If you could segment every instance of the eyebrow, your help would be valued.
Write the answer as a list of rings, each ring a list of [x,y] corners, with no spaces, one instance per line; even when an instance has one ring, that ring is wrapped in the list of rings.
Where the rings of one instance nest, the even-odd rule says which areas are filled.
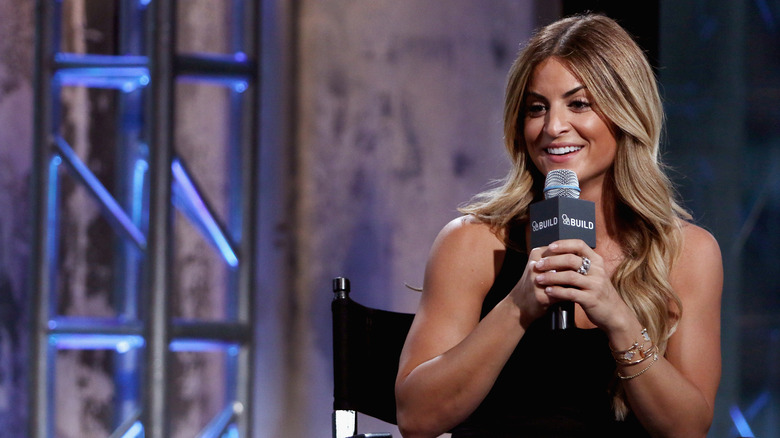
[[[563,94],[563,98],[567,98],[586,88],[585,85],[581,85],[573,89],[568,91]],[[534,96],[538,98],[546,98],[546,97],[538,93],[532,91],[528,91],[527,94],[531,96]]]

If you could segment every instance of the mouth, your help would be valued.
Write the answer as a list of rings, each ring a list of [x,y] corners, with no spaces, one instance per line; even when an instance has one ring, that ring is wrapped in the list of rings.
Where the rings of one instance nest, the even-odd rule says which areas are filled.
[[[551,147],[545,148],[546,153],[559,156],[566,155],[581,150],[584,146],[562,146],[558,147]]]

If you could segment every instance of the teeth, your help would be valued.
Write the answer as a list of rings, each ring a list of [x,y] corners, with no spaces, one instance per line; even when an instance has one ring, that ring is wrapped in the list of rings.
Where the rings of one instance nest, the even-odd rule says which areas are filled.
[[[549,154],[556,155],[561,155],[566,154],[580,150],[583,147],[579,146],[568,146],[564,147],[548,148],[546,150]]]

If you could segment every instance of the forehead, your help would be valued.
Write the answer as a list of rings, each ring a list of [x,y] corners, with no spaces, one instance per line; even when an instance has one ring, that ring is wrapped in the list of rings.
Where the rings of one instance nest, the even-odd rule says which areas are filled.
[[[532,71],[527,86],[527,91],[542,94],[546,94],[550,92],[565,92],[583,86],[582,82],[570,69],[567,63],[555,57],[551,57],[544,60],[535,66]]]

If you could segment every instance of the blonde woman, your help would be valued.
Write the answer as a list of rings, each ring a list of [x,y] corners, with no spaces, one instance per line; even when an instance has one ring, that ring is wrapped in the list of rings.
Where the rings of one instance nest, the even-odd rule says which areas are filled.
[[[521,53],[510,71],[505,104],[505,144],[514,166],[501,187],[479,195],[461,210],[465,215],[450,222],[437,237],[429,256],[420,306],[403,351],[396,386],[399,427],[405,437],[434,437],[451,430],[454,438],[474,437],[657,436],[705,437],[712,421],[714,401],[720,377],[720,300],[723,277],[719,246],[710,234],[690,222],[690,216],[675,202],[673,189],[658,159],[663,113],[655,79],[643,53],[627,33],[611,19],[598,15],[580,15],[560,20],[540,30]],[[529,204],[540,199],[544,176],[553,169],[572,169],[579,177],[582,198],[596,205],[596,249],[579,240],[561,240],[544,247],[529,248]],[[552,331],[542,323],[549,305],[561,301],[574,301],[576,329]]]

